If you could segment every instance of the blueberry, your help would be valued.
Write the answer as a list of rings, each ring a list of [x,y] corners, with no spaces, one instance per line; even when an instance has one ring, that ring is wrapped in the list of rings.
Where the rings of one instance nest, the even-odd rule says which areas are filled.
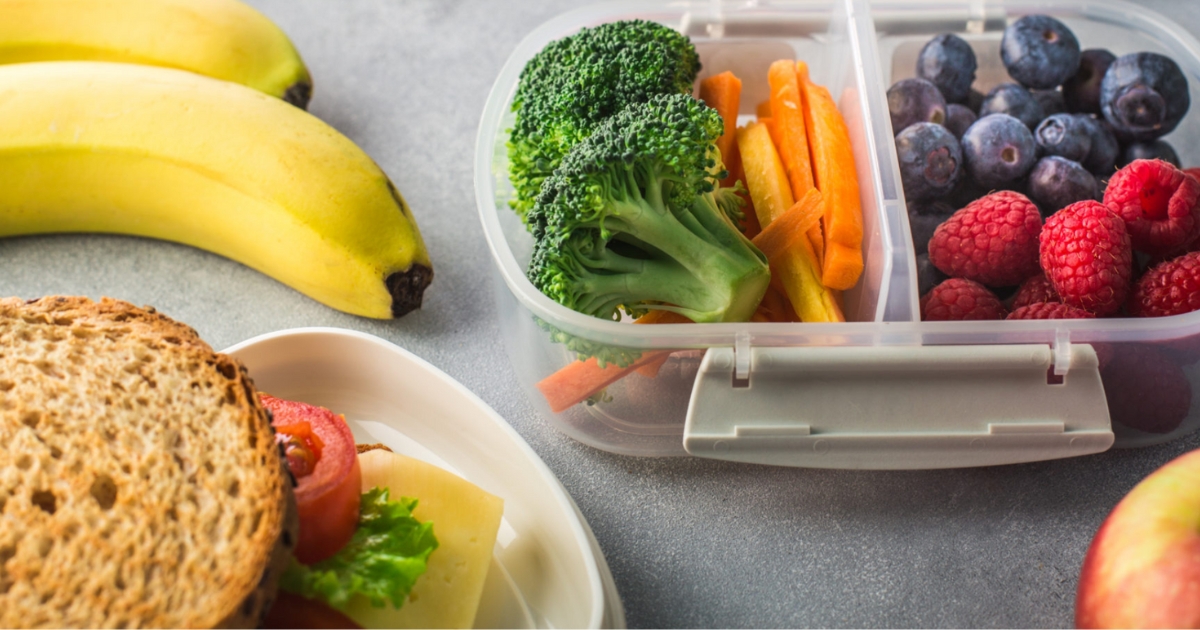
[[[919,78],[909,78],[896,82],[887,92],[887,99],[894,133],[898,133],[914,123],[925,122],[940,124],[945,120],[946,102],[940,91],[929,81]]]
[[[1091,128],[1084,120],[1088,117],[1071,114],[1055,114],[1044,119],[1035,130],[1034,137],[1044,155],[1060,156],[1080,163],[1087,158],[1092,146]]]
[[[977,64],[975,55],[969,44],[958,36],[951,34],[943,34],[935,37],[925,44],[917,57],[916,68],[916,76],[928,80],[941,91],[946,101],[950,103],[961,103],[965,101],[974,81]]]
[[[1174,61],[1162,55],[1148,52],[1139,52],[1118,57],[1109,67],[1101,83],[1100,105],[1104,117],[1112,126],[1118,138],[1139,141],[1152,140],[1168,133],[1175,128],[1188,110],[1190,103],[1187,79]]]
[[[969,175],[969,171],[965,171],[963,176],[956,187],[945,199],[946,202],[956,208],[963,208],[973,201],[983,197],[994,189],[985,187],[977,182]]]
[[[909,219],[914,249],[917,254],[928,253],[928,244],[936,228],[954,213],[955,208],[946,203],[938,201],[924,204],[909,204]]]
[[[1017,118],[1031,130],[1045,117],[1041,106],[1028,90],[1020,85],[1013,83],[1005,83],[997,86],[987,93],[981,107],[979,114],[981,118],[990,114],[1005,114]]]
[[[917,273],[918,293],[923,296],[936,286],[950,277],[939,270],[931,263],[927,254],[918,254],[916,258]]]
[[[1067,111],[1063,94],[1060,90],[1036,90],[1032,91],[1032,95],[1042,108],[1044,116],[1049,116]]]
[[[1159,159],[1172,164],[1177,168],[1181,168],[1181,162],[1176,152],[1170,144],[1160,139],[1145,143],[1134,143],[1125,147],[1119,162],[1120,168],[1135,160],[1142,159]]]
[[[1080,46],[1074,34],[1062,22],[1045,15],[1027,15],[1015,21],[1006,28],[1001,43],[1001,59],[1011,77],[1018,82],[1031,89],[1049,89],[1059,86],[1076,74],[1080,61]]]
[[[977,120],[977,114],[964,105],[953,103],[947,106],[944,126],[954,135],[956,139],[960,139],[967,128]]]
[[[983,187],[998,188],[1005,184],[1014,185],[1030,171],[1036,161],[1037,147],[1030,129],[1016,118],[1005,114],[990,114],[982,117],[965,132],[961,143],[968,174]]]
[[[897,155],[900,163],[901,178],[906,198],[912,201],[921,201],[944,196],[952,190],[962,174],[963,156],[958,140],[945,127],[933,123],[924,122],[914,124],[904,129],[896,138]]]
[[[1106,179],[1114,172],[1115,164],[1120,152],[1120,146],[1107,121],[1085,114],[1076,115],[1086,127],[1091,138],[1091,149],[1082,163],[1084,167],[1098,177]]]
[[[981,92],[973,88],[970,91],[964,104],[974,113],[979,114],[985,95]]]
[[[1030,173],[1028,189],[1029,196],[1039,207],[1044,218],[1075,202],[1089,199],[1098,200],[1099,186],[1093,175],[1077,162],[1058,156],[1048,156],[1039,160]]]
[[[1105,49],[1088,49],[1081,52],[1079,68],[1075,75],[1066,81],[1062,87],[1062,92],[1068,111],[1079,113],[1089,113],[1100,114],[1100,85],[1108,68],[1117,57]]]

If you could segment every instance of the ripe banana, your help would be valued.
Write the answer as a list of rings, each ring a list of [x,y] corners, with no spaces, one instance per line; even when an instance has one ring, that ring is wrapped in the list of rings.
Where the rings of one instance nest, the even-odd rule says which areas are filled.
[[[237,0],[0,0],[0,64],[66,60],[115,61],[177,68],[236,82],[284,99],[302,108],[307,106],[313,86],[306,67],[286,35],[263,14]]]
[[[0,236],[61,232],[103,232],[129,234],[175,241],[217,253],[255,268],[334,308],[373,318],[398,317],[420,306],[423,291],[432,278],[431,263],[408,206],[380,168],[349,139],[307,112],[244,86],[178,70],[130,64],[99,62],[43,62],[0,66]]]

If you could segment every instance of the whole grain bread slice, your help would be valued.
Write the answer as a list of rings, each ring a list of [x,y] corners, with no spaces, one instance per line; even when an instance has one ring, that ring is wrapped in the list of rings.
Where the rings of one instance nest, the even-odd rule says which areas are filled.
[[[288,563],[298,527],[290,480],[265,411],[243,367],[230,357],[214,352],[192,329],[152,310],[109,299],[93,302],[85,298],[53,297],[30,301],[0,299],[0,627],[245,627],[258,625],[273,599],[279,576]]]

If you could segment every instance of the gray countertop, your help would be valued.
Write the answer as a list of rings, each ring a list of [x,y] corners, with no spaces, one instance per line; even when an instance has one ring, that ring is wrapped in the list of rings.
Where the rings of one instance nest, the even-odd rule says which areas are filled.
[[[471,161],[479,118],[492,81],[517,42],[540,23],[578,4],[568,0],[496,3],[483,0],[250,0],[290,34],[314,74],[317,92],[309,110],[349,136],[378,161],[412,205],[437,273],[422,309],[394,322],[365,320],[333,311],[239,264],[188,247],[127,237],[72,235],[0,239],[0,294],[33,297],[48,294],[110,296],[153,306],[191,325],[217,349],[265,332],[300,326],[339,326],[378,335],[415,352],[475,392],[509,421],[565,484],[590,523],[611,566],[631,627],[857,626],[1020,627],[1070,626],[1079,568],[1092,535],[1111,508],[1137,481],[1174,456],[1200,446],[1200,434],[1158,447],[1115,451],[1079,459],[979,469],[905,472],[830,471],[763,467],[687,458],[638,459],[593,450],[560,434],[538,416],[516,381],[500,336],[492,291],[491,260],[477,219]],[[1200,34],[1200,17],[1189,0],[1142,1]]]

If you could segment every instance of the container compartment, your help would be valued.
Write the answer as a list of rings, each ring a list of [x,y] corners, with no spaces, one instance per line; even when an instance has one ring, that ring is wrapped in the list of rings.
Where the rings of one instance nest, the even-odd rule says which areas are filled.
[[[576,359],[562,344],[551,343],[547,327],[596,344],[624,348],[633,353],[652,348],[692,349],[735,345],[739,339],[757,345],[875,345],[880,332],[872,325],[899,314],[909,318],[913,308],[906,288],[895,294],[902,303],[895,305],[889,291],[896,259],[886,227],[885,212],[900,212],[894,182],[880,180],[870,97],[882,104],[882,94],[864,95],[861,56],[853,44],[848,5],[821,1],[738,4],[707,2],[606,4],[565,14],[536,29],[518,47],[502,70],[486,106],[477,145],[476,186],[483,223],[498,269],[496,292],[511,358],[534,403],[565,432],[581,441],[610,451],[648,455],[684,454],[680,439],[693,383],[704,352],[675,352],[653,380],[635,373],[613,384],[597,404],[579,405],[560,414],[552,414],[534,384]],[[568,310],[540,294],[523,275],[532,251],[532,238],[508,206],[512,190],[507,178],[507,131],[512,125],[511,99],[521,67],[546,44],[586,26],[629,18],[651,19],[685,32],[694,42],[703,64],[700,79],[730,69],[743,81],[740,118],[753,119],[755,104],[768,99],[767,68],[775,59],[802,59],[808,62],[813,80],[831,90],[851,132],[864,214],[864,275],[856,287],[843,294],[848,323],[814,327],[794,324],[720,324],[637,326],[600,320]]]
[[[999,47],[1005,27],[1020,16],[1038,13],[1054,16],[1074,32],[1082,49],[1106,48],[1116,55],[1142,51],[1158,52],[1174,59],[1188,78],[1192,107],[1180,125],[1164,138],[1176,149],[1184,167],[1200,164],[1200,42],[1162,16],[1123,0],[1057,0],[1048,3],[1027,1],[911,2],[896,0],[854,0],[854,11],[869,18],[860,21],[872,30],[863,36],[864,54],[875,59],[880,73],[871,89],[886,91],[895,81],[914,76],[917,53],[931,37],[946,32],[957,34],[973,46],[979,66],[973,88],[985,93],[997,84],[1012,81],[1000,60]],[[1102,376],[1109,400],[1117,446],[1139,446],[1163,442],[1200,429],[1200,410],[1192,390],[1200,380],[1195,349],[1200,348],[1200,312],[1153,319],[1113,318],[1092,321],[941,323],[921,324],[921,344],[990,344],[1039,342],[1053,344],[1066,340],[1095,345],[1103,360]],[[891,227],[905,259],[896,265],[908,268],[915,278],[916,264],[907,212],[900,212]],[[893,169],[896,182],[900,177],[891,122],[885,109],[877,127],[886,157],[881,159],[882,169]],[[909,299],[917,299],[917,284],[911,281]],[[893,283],[893,291],[906,290]]]

